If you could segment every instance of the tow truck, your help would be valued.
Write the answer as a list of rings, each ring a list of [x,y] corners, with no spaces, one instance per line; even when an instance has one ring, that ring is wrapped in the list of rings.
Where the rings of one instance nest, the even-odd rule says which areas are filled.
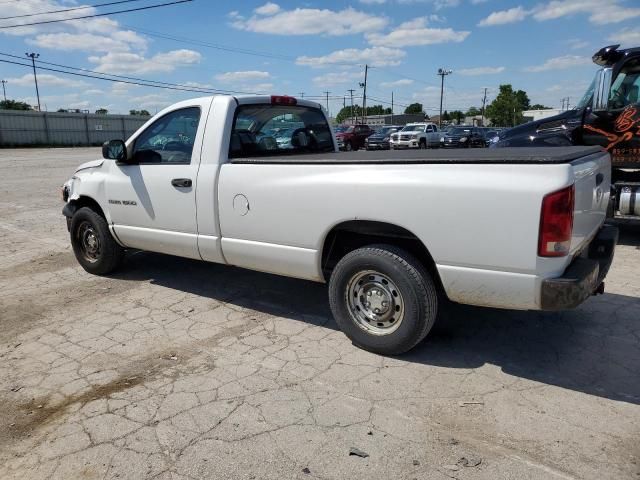
[[[574,108],[558,115],[520,125],[501,133],[492,147],[546,146],[565,146],[572,145],[601,146],[609,152],[612,158],[612,182],[608,216],[624,222],[640,223],[640,47],[620,49],[620,45],[611,45],[601,49],[592,56],[593,62],[601,67],[583,97]]]

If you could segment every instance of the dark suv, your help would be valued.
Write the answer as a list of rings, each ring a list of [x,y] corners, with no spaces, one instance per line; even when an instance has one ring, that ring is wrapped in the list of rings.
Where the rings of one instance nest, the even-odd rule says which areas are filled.
[[[485,147],[486,145],[484,136],[479,127],[463,126],[452,126],[446,130],[440,142],[440,146],[444,148],[458,148],[481,147]]]
[[[347,127],[345,130],[338,130],[335,135],[339,149],[348,151],[357,150],[360,148],[364,148],[366,139],[375,132],[367,125],[356,125]]]

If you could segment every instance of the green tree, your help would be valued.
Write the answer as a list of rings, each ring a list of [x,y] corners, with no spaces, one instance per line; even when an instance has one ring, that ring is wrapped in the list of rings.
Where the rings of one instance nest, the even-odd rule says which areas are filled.
[[[146,110],[135,110],[133,109],[129,111],[129,114],[133,116],[150,116],[150,112],[149,112]]]
[[[59,108],[57,111],[57,113],[68,113],[68,110],[63,108]]]
[[[411,104],[406,107],[404,113],[407,114],[423,114],[424,112],[423,105],[420,103],[416,102]]]
[[[549,107],[542,105],[544,104],[534,104],[529,107],[530,110],[545,110],[550,109],[553,107]]]
[[[530,101],[527,94],[523,90],[514,91],[512,85],[508,84],[504,84],[499,86],[499,93],[495,99],[487,108],[486,113],[493,125],[500,126],[515,126],[523,121],[522,111],[530,108]]]
[[[17,101],[13,100],[4,100],[0,102],[0,109],[13,110],[20,110],[24,111],[33,109],[32,106],[24,102]]]
[[[442,115],[442,119],[440,119],[444,122],[450,121],[451,119],[451,117],[447,110],[445,110]]]
[[[100,108],[95,111],[95,114],[105,115],[108,114],[108,110],[104,108]]]
[[[458,110],[457,110],[450,112],[450,118],[456,121],[457,123],[458,124],[462,124],[464,121],[465,115],[462,111]]]
[[[466,116],[472,117],[481,115],[482,113],[480,109],[472,106],[467,111],[465,115]]]

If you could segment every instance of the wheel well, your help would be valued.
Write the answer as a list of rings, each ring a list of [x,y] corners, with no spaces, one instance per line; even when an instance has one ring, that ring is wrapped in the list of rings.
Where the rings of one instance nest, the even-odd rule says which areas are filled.
[[[72,201],[73,205],[78,209],[85,207],[87,207],[93,210],[101,216],[106,219],[106,217],[102,209],[98,203],[93,199],[89,197],[84,196],[80,196],[77,200]]]
[[[439,289],[444,292],[442,285],[434,260],[426,247],[418,237],[404,228],[385,222],[355,220],[341,223],[333,227],[325,239],[322,251],[322,268],[325,280],[328,280],[334,267],[342,257],[352,251],[365,246],[375,244],[387,244],[396,246],[407,251],[417,258],[428,271]]]

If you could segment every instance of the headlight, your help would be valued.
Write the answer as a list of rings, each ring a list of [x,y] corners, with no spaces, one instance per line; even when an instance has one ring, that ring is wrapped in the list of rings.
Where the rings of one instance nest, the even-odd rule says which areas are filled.
[[[444,137],[440,137],[440,142],[444,142],[445,140],[445,138]]]
[[[490,143],[498,143],[499,139],[500,140],[499,136],[495,136],[490,139]]]
[[[418,138],[418,134],[412,134],[411,137],[412,139],[416,139]]]
[[[467,141],[467,137],[461,137],[459,140],[459,142],[465,142]]]
[[[388,137],[384,137],[383,140],[384,141],[389,141],[390,139],[390,137],[386,136]]]

